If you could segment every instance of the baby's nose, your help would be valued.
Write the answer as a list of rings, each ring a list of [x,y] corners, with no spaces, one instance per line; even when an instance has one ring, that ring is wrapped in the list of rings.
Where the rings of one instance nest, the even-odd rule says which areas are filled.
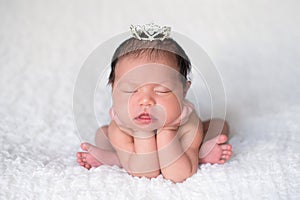
[[[144,107],[148,106],[152,106],[155,105],[155,100],[151,95],[147,94],[146,94],[142,96],[139,101],[139,105],[142,106],[146,106]]]

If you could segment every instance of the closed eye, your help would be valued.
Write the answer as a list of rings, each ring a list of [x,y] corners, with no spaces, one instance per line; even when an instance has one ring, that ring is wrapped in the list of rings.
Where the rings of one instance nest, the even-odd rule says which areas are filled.
[[[121,92],[128,93],[136,93],[138,91],[136,90],[124,90]]]
[[[172,91],[170,90],[166,91],[154,91],[157,93],[170,93]]]
[[[172,92],[172,90],[170,88],[162,86],[157,86],[159,87],[154,88],[155,93],[160,94],[167,94]]]
[[[138,91],[138,88],[136,84],[125,82],[120,82],[118,85],[119,92],[120,90],[123,93],[130,93],[128,94],[134,93]]]

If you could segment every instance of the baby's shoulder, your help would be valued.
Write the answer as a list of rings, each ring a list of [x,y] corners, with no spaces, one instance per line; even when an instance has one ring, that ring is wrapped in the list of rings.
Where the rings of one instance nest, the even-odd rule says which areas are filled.
[[[109,140],[117,142],[117,143],[124,142],[132,141],[133,139],[131,135],[126,132],[113,120],[112,120],[110,124],[109,125],[108,130],[108,134]]]
[[[184,124],[180,125],[179,129],[181,132],[185,132],[189,130],[194,129],[200,126],[201,128],[202,126],[202,122],[201,120],[195,111],[193,111],[190,115],[188,119]]]

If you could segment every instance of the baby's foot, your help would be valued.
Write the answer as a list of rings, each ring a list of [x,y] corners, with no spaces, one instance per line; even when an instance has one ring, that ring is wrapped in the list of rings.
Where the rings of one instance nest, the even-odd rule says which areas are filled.
[[[229,138],[225,135],[220,135],[207,141],[203,143],[200,149],[199,154],[199,163],[202,164],[206,163],[217,164],[224,164],[226,161],[230,159],[232,152],[232,146],[229,144],[225,144]]]
[[[76,156],[77,156],[77,161],[79,164],[87,169],[89,169],[93,167],[97,167],[103,164],[99,161],[91,154],[92,150],[98,148],[88,143],[82,143],[80,146],[82,150],[86,151],[88,152],[78,152]]]

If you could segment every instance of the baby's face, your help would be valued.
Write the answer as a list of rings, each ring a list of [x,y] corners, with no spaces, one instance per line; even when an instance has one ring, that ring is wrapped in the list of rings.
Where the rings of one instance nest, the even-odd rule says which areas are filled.
[[[182,104],[184,97],[184,87],[180,78],[179,68],[177,67],[177,63],[171,59],[163,58],[163,57],[155,59],[155,61],[151,61],[147,58],[143,57],[131,57],[127,56],[119,60],[115,69],[115,81],[113,85],[113,108],[119,119],[128,127],[138,130],[147,130],[151,131],[171,124],[180,116],[182,109]]]

